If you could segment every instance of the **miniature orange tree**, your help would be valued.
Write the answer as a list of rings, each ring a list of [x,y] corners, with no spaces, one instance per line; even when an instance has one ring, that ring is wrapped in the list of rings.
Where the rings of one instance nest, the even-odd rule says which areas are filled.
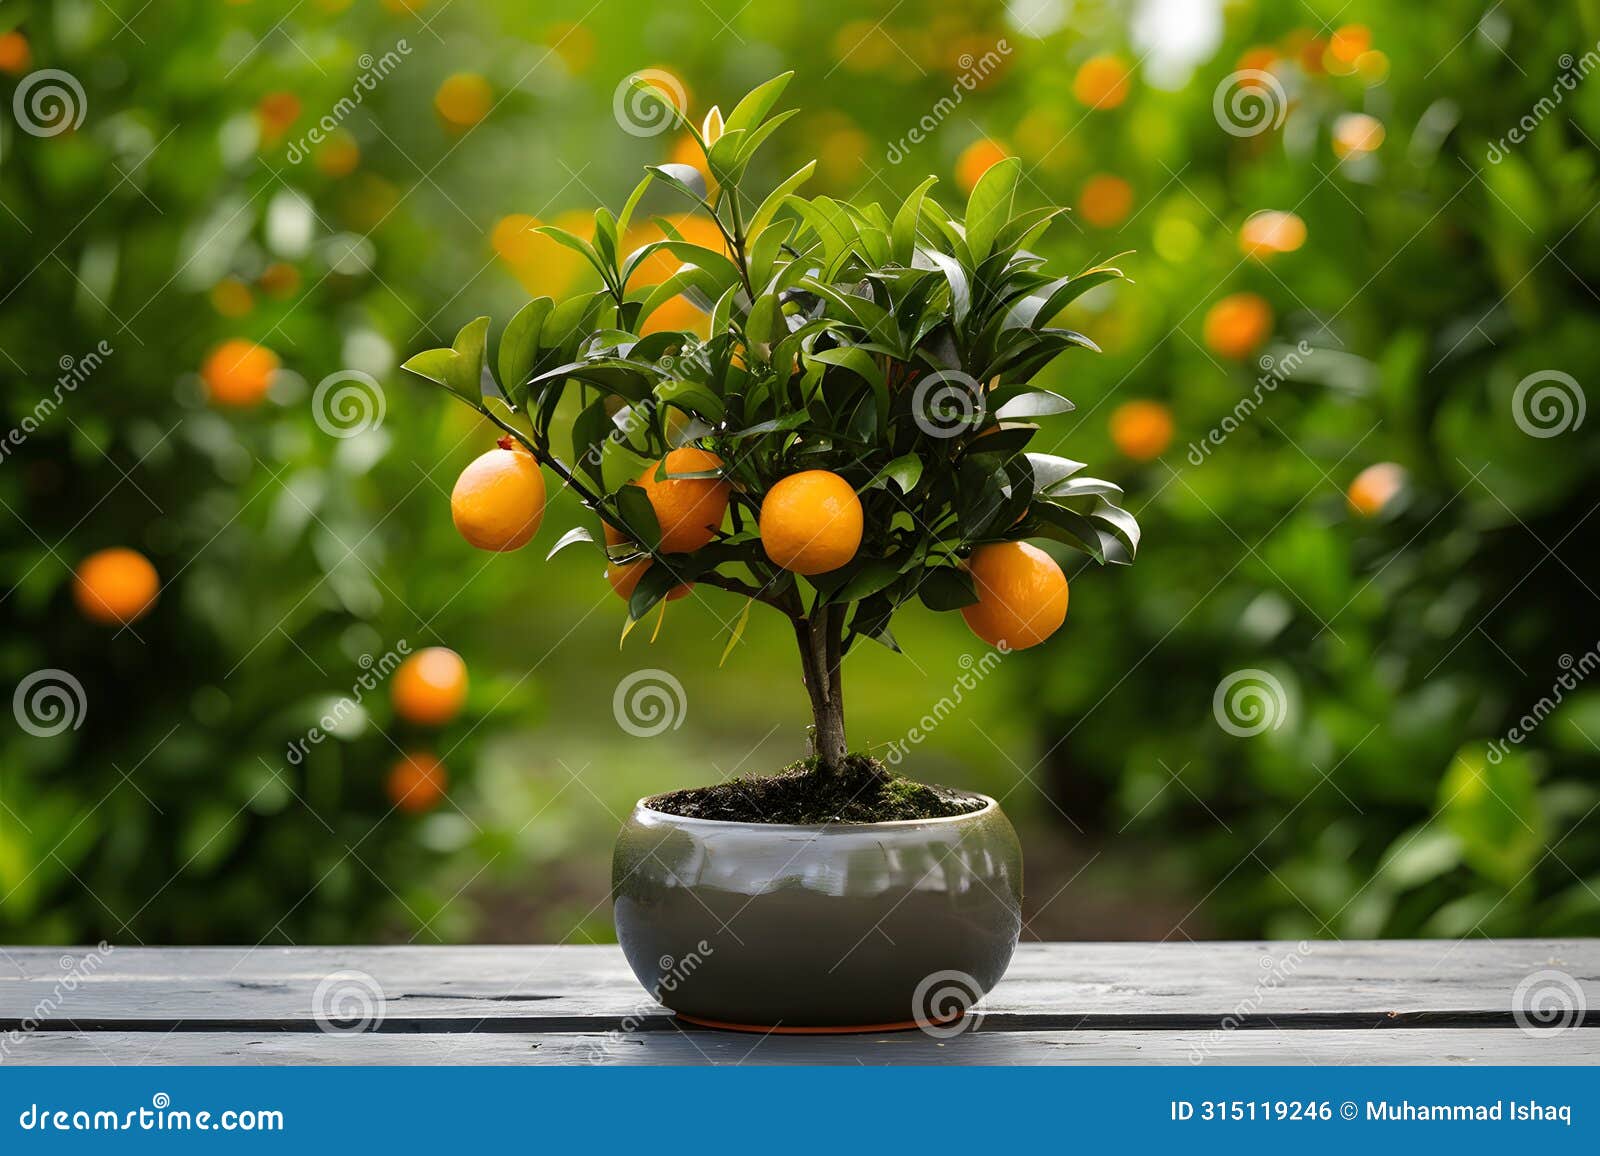
[[[930,196],[931,177],[891,212],[797,193],[814,161],[756,200],[745,190],[746,171],[758,149],[793,112],[771,115],[788,74],[753,89],[725,119],[714,108],[698,128],[667,104],[702,148],[716,193],[691,166],[651,165],[618,217],[600,208],[589,240],[550,226],[542,232],[584,256],[604,286],[563,300],[533,299],[504,328],[493,373],[487,366],[487,316],[466,324],[450,348],[419,352],[404,367],[452,392],[501,428],[506,437],[464,471],[451,499],[457,527],[475,547],[516,550],[532,538],[544,510],[543,466],[573,490],[602,523],[602,541],[582,526],[565,533],[549,554],[586,542],[604,551],[612,586],[627,599],[630,624],[695,583],[746,599],[727,646],[733,647],[758,601],[792,621],[814,719],[815,770],[836,772],[848,754],[840,673],[841,659],[862,638],[897,649],[890,620],[913,597],[934,611],[962,610],[972,630],[992,646],[1016,650],[1042,642],[1062,624],[1068,583],[1053,558],[1024,539],[1053,538],[1108,564],[1132,561],[1139,533],[1114,484],[1080,475],[1082,462],[1026,451],[1042,417],[1071,410],[1069,400],[1032,383],[1040,370],[1067,349],[1096,347],[1085,336],[1048,323],[1079,294],[1122,274],[1110,267],[1051,277],[1031,248],[1063,208],[1012,209],[1020,165],[1002,160],[977,181],[960,221]],[[715,225],[721,248],[690,243],[668,220],[657,220],[663,239],[623,252],[636,208],[652,185],[674,189]],[[649,324],[658,309],[683,297],[709,316],[709,339]],[[638,285],[642,269],[677,266],[660,284]]]

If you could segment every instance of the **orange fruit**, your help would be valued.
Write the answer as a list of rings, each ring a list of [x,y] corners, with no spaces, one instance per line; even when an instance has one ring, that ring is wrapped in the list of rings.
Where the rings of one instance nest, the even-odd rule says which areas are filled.
[[[1112,228],[1126,219],[1133,205],[1134,193],[1131,185],[1120,177],[1103,173],[1094,175],[1085,184],[1080,195],[1079,208],[1082,217],[1090,224],[1098,228]]]
[[[1129,93],[1131,70],[1122,58],[1112,53],[1091,57],[1079,67],[1073,82],[1073,94],[1079,102],[1093,109],[1112,109],[1123,103]]]
[[[455,651],[443,647],[430,647],[407,657],[396,671],[391,682],[391,698],[397,715],[406,721],[427,726],[441,726],[453,720],[458,714],[465,700],[467,689],[467,670],[464,662]]]
[[[154,567],[144,555],[132,549],[119,547],[98,551],[82,561],[74,574],[73,595],[80,612],[89,619],[104,624],[121,625],[130,623],[142,617],[156,601],[160,587],[159,577]]]
[[[982,546],[975,550],[967,563],[978,594],[978,602],[962,608],[962,614],[971,631],[992,646],[1021,650],[1043,642],[1062,625],[1068,605],[1068,583],[1058,564],[1047,553],[1025,542],[1008,542]]]
[[[11,75],[19,75],[28,69],[32,61],[31,50],[28,40],[21,32],[9,31],[0,36],[0,70]]]
[[[637,484],[643,488],[652,505],[661,530],[660,553],[692,552],[708,544],[723,520],[729,500],[730,486],[719,477],[656,479],[657,468],[653,464],[641,474]],[[720,469],[724,463],[717,455],[695,447],[682,447],[668,453],[664,459],[667,473],[694,473]]]
[[[770,488],[762,502],[759,517],[760,536],[765,553],[776,566],[801,575],[815,575],[835,570],[854,559],[863,535],[863,509],[853,487],[839,475],[825,470],[810,470],[787,476]]]
[[[650,559],[644,558],[628,563],[613,563],[606,568],[605,577],[617,595],[625,601],[629,600],[646,570],[653,564]],[[665,601],[675,601],[687,596],[693,587],[693,583],[685,583],[677,586],[667,594]]]
[[[1239,248],[1244,255],[1263,261],[1274,254],[1292,252],[1299,249],[1306,241],[1307,231],[1303,219],[1293,212],[1268,210],[1253,213],[1241,226],[1239,234]]]
[[[387,795],[396,807],[414,814],[423,813],[433,808],[444,795],[448,782],[448,775],[444,764],[433,754],[426,752],[410,752],[395,762],[389,772],[386,782]]]
[[[1005,148],[993,140],[984,137],[968,146],[959,156],[955,165],[955,175],[958,185],[969,194],[984,174],[992,167],[1010,155]]]
[[[1158,402],[1147,400],[1133,400],[1119,406],[1110,414],[1109,424],[1112,441],[1124,455],[1137,461],[1148,461],[1159,457],[1171,443],[1174,432],[1174,420],[1168,407]]]
[[[1211,307],[1204,318],[1203,335],[1206,346],[1221,356],[1236,359],[1248,357],[1266,341],[1273,324],[1273,313],[1269,304],[1256,293],[1242,292],[1223,297]]]
[[[1392,461],[1372,465],[1361,471],[1352,482],[1347,491],[1347,499],[1352,510],[1360,515],[1369,517],[1378,515],[1405,485],[1406,475],[1404,468]]]
[[[452,74],[442,82],[435,94],[434,105],[441,117],[451,126],[462,129],[469,128],[477,124],[488,115],[494,104],[493,92],[487,80],[479,74],[470,72]]]
[[[541,522],[545,504],[545,485],[536,460],[526,450],[501,447],[480,455],[462,471],[451,493],[452,519],[460,534],[472,545],[480,549],[503,552],[521,548],[535,535]]]
[[[266,395],[281,364],[277,355],[265,347],[244,339],[230,339],[215,347],[203,362],[200,373],[209,399],[215,404],[232,407],[250,407],[259,404]]]

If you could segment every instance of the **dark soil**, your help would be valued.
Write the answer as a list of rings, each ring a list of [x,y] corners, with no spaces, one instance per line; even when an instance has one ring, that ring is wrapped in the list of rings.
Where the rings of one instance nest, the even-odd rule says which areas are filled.
[[[648,800],[654,809],[683,817],[776,824],[868,823],[956,816],[982,809],[982,802],[943,787],[924,784],[892,775],[882,763],[865,755],[849,755],[837,773],[819,773],[814,759],[802,761],[771,777],[740,777],[718,785],[671,792]]]

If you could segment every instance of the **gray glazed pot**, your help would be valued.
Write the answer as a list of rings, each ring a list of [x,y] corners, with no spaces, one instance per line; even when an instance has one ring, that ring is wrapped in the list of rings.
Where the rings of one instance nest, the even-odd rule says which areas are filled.
[[[959,1015],[1001,979],[1011,959],[1021,927],[1022,854],[1014,830],[993,799],[975,794],[986,806],[966,816],[869,824],[783,825],[692,819],[659,812],[641,799],[624,825],[614,850],[613,893],[618,938],[635,976],[653,997],[685,1018],[720,1026],[800,1031],[881,1029],[942,1022]]]

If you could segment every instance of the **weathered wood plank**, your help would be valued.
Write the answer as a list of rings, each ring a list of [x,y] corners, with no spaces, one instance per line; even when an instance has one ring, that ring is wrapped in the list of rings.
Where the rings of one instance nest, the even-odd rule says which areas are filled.
[[[716,1031],[660,1031],[618,1036],[566,1033],[404,1034],[91,1033],[38,1032],[14,1044],[6,1063],[25,1065],[276,1065],[299,1064],[407,1065],[740,1065],[911,1064],[915,1065],[1230,1064],[1238,1065],[1507,1064],[1571,1065],[1600,1063],[1600,1032],[1577,1029],[1535,1036],[1504,1029],[1345,1031],[1334,1030],[1201,1032],[1087,1031],[993,1032],[981,1029],[940,1041],[917,1031],[859,1037],[750,1036]]]
[[[0,1028],[36,1017],[57,1025],[138,1026],[199,1032],[210,1026],[311,1027],[318,986],[336,972],[360,972],[381,988],[385,1030],[463,1030],[481,1023],[486,1030],[592,1031],[627,1025],[670,1029],[664,1014],[637,985],[615,946],[530,946],[526,947],[120,948],[100,956],[92,968],[73,963],[84,952],[29,948],[0,951]],[[1226,1019],[1261,1025],[1510,1024],[1511,1003],[1518,984],[1535,971],[1560,970],[1584,990],[1590,1008],[1600,1007],[1600,940],[1485,940],[1285,943],[1024,944],[1005,979],[985,1003],[987,1027],[1024,1029],[1164,1026],[1209,1028]]]

